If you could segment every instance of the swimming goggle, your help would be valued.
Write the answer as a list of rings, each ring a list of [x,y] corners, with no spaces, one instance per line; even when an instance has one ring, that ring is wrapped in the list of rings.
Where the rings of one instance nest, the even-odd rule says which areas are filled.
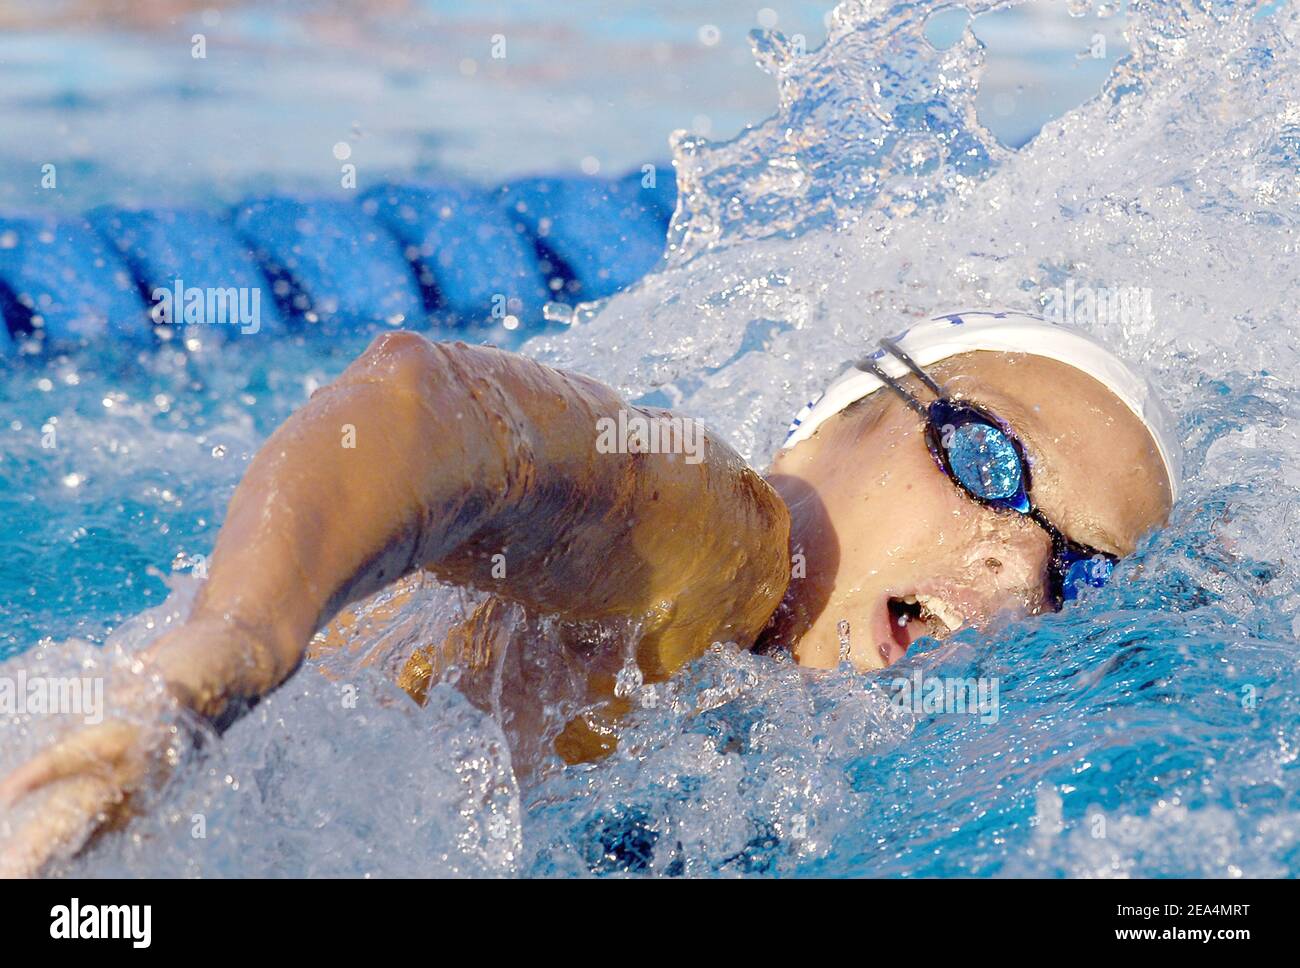
[[[1052,606],[1059,610],[1065,602],[1074,600],[1084,586],[1104,586],[1111,574],[1118,557],[1067,539],[1030,500],[1030,468],[1021,443],[1003,421],[979,406],[954,399],[891,340],[880,340],[880,346],[904,364],[937,398],[927,406],[869,357],[855,363],[856,368],[871,372],[925,419],[927,443],[934,459],[949,478],[978,503],[1003,511],[1012,511],[1027,516],[1045,530],[1053,543],[1048,569],[1048,595]]]

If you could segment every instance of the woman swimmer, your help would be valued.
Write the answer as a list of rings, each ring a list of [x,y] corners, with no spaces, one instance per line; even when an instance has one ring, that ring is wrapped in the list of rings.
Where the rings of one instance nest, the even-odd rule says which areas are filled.
[[[1144,533],[1164,523],[1176,494],[1176,451],[1146,385],[1103,347],[1073,331],[1018,313],[961,313],[922,323],[859,362],[800,414],[765,479],[705,430],[696,447],[648,446],[647,427],[662,426],[669,443],[687,443],[682,419],[627,404],[606,386],[497,349],[431,342],[410,332],[387,333],[268,438],[234,494],[203,585],[186,620],[141,653],[142,667],[166,686],[159,694],[220,727],[294,673],[314,636],[345,606],[416,570],[491,593],[487,602],[443,644],[416,652],[400,682],[419,701],[442,661],[485,648],[500,602],[514,603],[531,616],[551,616],[587,661],[587,710],[552,741],[568,763],[595,758],[615,747],[617,719],[627,708],[613,688],[617,668],[576,644],[594,624],[636,622],[638,664],[647,681],[662,680],[716,641],[786,646],[803,665],[827,669],[845,658],[864,671],[899,660],[915,639],[984,624],[997,612],[1032,614],[1059,607],[1084,585],[1103,583],[1115,559],[1132,552]],[[0,871],[28,874],[79,844],[161,771],[170,739],[168,706],[141,691],[123,701],[132,714],[73,732],[6,777],[0,794],[14,819],[0,849]],[[615,427],[633,439],[633,447],[608,446]]]

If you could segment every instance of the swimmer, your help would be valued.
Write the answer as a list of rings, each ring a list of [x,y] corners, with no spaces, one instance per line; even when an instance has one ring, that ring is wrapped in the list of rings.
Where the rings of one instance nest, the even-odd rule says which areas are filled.
[[[706,431],[687,441],[682,418],[625,403],[607,386],[494,348],[432,342],[411,332],[388,332],[274,432],[254,458],[231,501],[204,583],[186,620],[140,653],[141,668],[166,686],[154,698],[118,696],[131,714],[72,731],[0,782],[0,808],[28,807],[0,846],[0,872],[28,874],[73,851],[167,769],[166,709],[174,702],[220,729],[295,673],[314,638],[343,608],[419,570],[490,596],[444,643],[432,643],[411,655],[398,681],[419,702],[445,664],[491,649],[493,626],[506,604],[553,622],[586,666],[587,703],[549,744],[569,764],[595,759],[616,748],[619,719],[630,706],[613,688],[619,666],[582,643],[593,627],[634,624],[636,661],[646,682],[662,681],[717,642],[788,650],[804,666],[826,669],[846,660],[864,672],[896,663],[916,640],[984,626],[998,614],[1031,615],[1062,608],[1084,588],[1105,583],[1114,564],[1168,518],[1178,483],[1177,451],[1148,385],[1100,345],[1074,331],[1019,313],[973,312],[937,317],[871,349],[799,415],[765,476]],[[665,429],[652,448],[645,430],[654,423]]]

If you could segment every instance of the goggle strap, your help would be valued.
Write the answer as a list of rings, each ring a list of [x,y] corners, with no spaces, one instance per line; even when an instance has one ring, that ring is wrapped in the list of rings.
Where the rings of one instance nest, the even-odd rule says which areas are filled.
[[[939,384],[919,366],[916,362],[891,339],[884,338],[879,341],[879,345],[897,358],[938,397],[945,398],[947,394],[943,387]]]
[[[865,357],[854,365],[860,369],[868,370],[879,379],[889,388],[901,397],[907,405],[925,419],[929,418],[929,410],[923,403],[910,393],[895,379],[889,375],[873,360]]]

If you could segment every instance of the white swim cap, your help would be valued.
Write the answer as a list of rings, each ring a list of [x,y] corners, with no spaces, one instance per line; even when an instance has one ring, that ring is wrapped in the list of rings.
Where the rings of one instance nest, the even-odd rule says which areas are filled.
[[[1035,355],[1063,362],[1096,379],[1122,400],[1147,428],[1163,461],[1170,484],[1171,500],[1177,500],[1181,473],[1180,451],[1172,432],[1172,420],[1147,382],[1101,344],[1079,331],[1027,312],[985,310],[943,314],[914,326],[894,338],[900,349],[923,367],[965,352],[982,350]],[[782,448],[787,449],[812,435],[823,422],[885,385],[874,374],[852,367],[829,385],[822,395],[805,406],[793,420]],[[909,373],[904,363],[881,350],[870,355],[889,376],[901,378]]]

